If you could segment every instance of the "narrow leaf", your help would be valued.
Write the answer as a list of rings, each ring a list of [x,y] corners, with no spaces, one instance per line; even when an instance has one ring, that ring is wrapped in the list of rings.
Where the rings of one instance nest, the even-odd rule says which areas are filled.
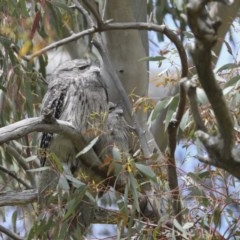
[[[167,59],[165,57],[161,56],[156,56],[150,57],[152,56],[148,57],[149,56],[141,58],[137,61],[141,62],[142,61],[161,61]]]
[[[224,70],[228,70],[231,69],[236,68],[240,65],[233,63],[230,63],[226,64],[221,67],[216,71],[219,72],[220,72]]]
[[[32,169],[27,170],[27,172],[39,172],[51,169],[50,167],[46,166],[44,167],[43,167]]]
[[[169,100],[169,98],[167,98],[163,100],[158,102],[158,103],[153,111],[151,121],[154,121],[162,111],[164,109],[167,107]]]
[[[137,186],[138,184],[135,178],[132,173],[129,173],[129,178],[131,187],[131,191],[133,196],[134,206],[139,213],[140,211],[140,210],[138,198],[138,192],[137,190],[138,186]]]
[[[99,136],[96,137],[82,150],[76,155],[76,159],[77,158],[82,155],[86,153],[95,145],[99,138]]]
[[[137,169],[146,176],[150,178],[152,180],[156,181],[156,176],[154,172],[153,171],[149,166],[137,163],[135,164]]]

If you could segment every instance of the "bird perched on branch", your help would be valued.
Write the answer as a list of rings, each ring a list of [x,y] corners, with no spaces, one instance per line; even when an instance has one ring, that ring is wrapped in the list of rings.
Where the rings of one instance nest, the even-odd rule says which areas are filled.
[[[54,118],[66,121],[72,124],[80,133],[86,144],[101,132],[107,118],[108,110],[108,98],[105,84],[101,76],[99,66],[89,60],[83,59],[77,59],[65,62],[58,67],[53,73],[50,79],[47,91],[43,99],[41,109],[41,114],[45,111],[51,111]],[[41,166],[45,165],[49,166],[52,164],[50,160],[55,158],[62,162],[66,171],[77,168],[78,163],[76,159],[77,150],[71,141],[66,137],[62,135],[50,133],[43,133],[41,140],[40,147],[43,151],[40,157]],[[42,172],[39,185],[39,192],[43,191],[57,184],[58,178],[57,174],[47,170]],[[43,186],[47,184],[49,186]]]
[[[117,188],[125,185],[127,180],[125,172],[125,166],[128,160],[130,160],[130,138],[131,140],[130,127],[124,117],[124,113],[122,107],[110,102],[109,105],[109,111],[105,126],[104,131],[99,137],[99,141],[93,146],[93,148],[103,163],[100,169],[100,173],[104,173],[103,177],[109,181],[106,185],[115,185]]]

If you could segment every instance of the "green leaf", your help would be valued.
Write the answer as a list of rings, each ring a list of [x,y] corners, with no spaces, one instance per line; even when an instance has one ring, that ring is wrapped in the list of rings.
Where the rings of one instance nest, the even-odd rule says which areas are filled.
[[[175,95],[177,96],[172,97],[169,102],[168,104],[168,108],[171,110],[177,111],[176,110],[178,106],[179,99],[179,95]]]
[[[177,96],[171,97],[171,99],[169,101],[168,105],[167,103],[168,109],[165,120],[165,132],[167,128],[168,127],[171,120],[172,120],[175,113],[177,109],[179,101],[179,95],[175,95]]]
[[[183,225],[183,229],[187,230],[188,229],[192,228],[194,225],[194,223],[192,222],[188,222]]]
[[[232,92],[232,91],[234,88],[234,86],[230,86],[223,89],[223,95],[227,95],[228,93]]]
[[[170,109],[168,109],[165,120],[165,126],[164,131],[166,131],[168,127],[171,120],[172,120],[175,113],[175,111]]]
[[[5,92],[7,92],[6,88],[2,85],[0,83],[0,89]]]
[[[204,105],[208,103],[209,102],[206,94],[204,90],[200,88],[197,88],[196,92],[197,98],[202,105]]]
[[[150,178],[152,180],[156,182],[157,182],[156,176],[154,172],[153,171],[149,166],[137,163],[135,164],[137,169],[146,176]]]
[[[82,187],[80,186],[84,186],[87,184],[85,184],[74,177],[70,175],[65,175],[66,179],[67,179],[72,182],[73,186],[77,188]]]
[[[1,43],[5,46],[10,47],[10,46],[13,42],[9,39],[3,36],[0,36],[0,43]]]
[[[158,102],[154,110],[153,111],[151,121],[154,121],[162,111],[162,110],[166,108],[169,102],[169,97],[167,97],[167,98],[163,100]]]
[[[139,198],[137,188],[138,190],[138,184],[135,178],[132,173],[129,173],[129,180],[131,188],[131,192],[133,196],[134,205],[133,205],[136,209],[139,213],[140,211],[140,210],[138,198]]]
[[[176,7],[178,11],[183,11],[184,9],[185,1],[181,0],[175,0],[173,1],[174,3],[175,8]]]
[[[118,147],[114,145],[113,150],[112,148],[113,159],[119,161],[121,161],[121,153]]]
[[[62,163],[58,157],[54,152],[52,152],[50,153],[48,158],[51,162],[57,169],[61,174],[63,172],[63,168]]]
[[[228,87],[229,86],[233,86],[239,81],[240,77],[240,75],[236,76],[235,76],[228,81],[225,85],[224,88]]]
[[[149,56],[141,58],[137,61],[141,62],[142,61],[161,61],[166,59],[166,57],[162,56],[154,56],[150,57],[152,56]]]
[[[45,171],[50,169],[52,168],[48,166],[44,166],[46,167],[43,167],[32,169],[27,170],[27,172],[38,172]]]
[[[180,128],[183,132],[185,130],[188,125],[189,121],[191,120],[190,117],[190,112],[189,114],[190,110],[188,109],[187,109],[182,118],[180,124]]]
[[[221,67],[216,71],[219,72],[220,72],[224,70],[230,70],[231,68],[231,70],[235,68],[239,67],[239,64],[231,63],[227,63],[229,64],[226,64]]]
[[[35,155],[25,158],[26,163],[27,162],[31,162],[34,161],[38,158],[37,155]]]
[[[221,229],[221,218],[222,212],[221,212],[219,207],[217,207],[214,209],[213,216],[213,220],[216,227],[220,227]]]
[[[183,234],[181,234],[183,239],[188,239],[186,230],[184,229],[182,225],[178,224],[180,223],[175,219],[173,221],[173,225]]]
[[[76,211],[86,192],[87,188],[86,186],[81,186],[83,187],[80,187],[76,193],[77,193],[77,196],[68,202],[67,203],[65,207],[67,210],[66,214],[64,216],[64,220],[65,220],[73,214],[75,214]]]
[[[96,137],[82,150],[76,155],[76,159],[77,158],[82,155],[89,151],[96,143],[98,141],[99,137],[98,135],[97,137]]]
[[[191,32],[187,31],[183,31],[183,34],[185,37],[191,39],[189,38],[194,38],[194,34]]]
[[[17,232],[17,222],[16,224],[17,220],[18,212],[19,211],[15,210],[12,215],[12,221],[13,231],[16,232]]]
[[[61,174],[59,180],[58,184],[60,187],[62,189],[66,191],[69,191],[70,187],[68,182],[66,178],[63,174]]]
[[[61,8],[69,12],[71,12],[71,10],[68,5],[63,3],[59,1],[53,1],[50,3],[57,7]]]

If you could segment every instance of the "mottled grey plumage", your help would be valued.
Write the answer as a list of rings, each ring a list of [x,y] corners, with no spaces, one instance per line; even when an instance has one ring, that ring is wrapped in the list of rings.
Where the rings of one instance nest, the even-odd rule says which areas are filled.
[[[94,137],[99,134],[105,123],[108,111],[108,100],[105,85],[100,74],[100,68],[89,60],[78,59],[66,62],[60,65],[53,73],[50,79],[47,91],[42,102],[41,112],[48,110],[51,110],[55,118],[67,121],[79,130],[83,138],[87,143]],[[71,141],[63,135],[48,133],[43,133],[40,145],[40,149],[46,149],[47,152],[55,154],[59,160],[63,163],[65,170],[76,169],[77,162],[75,158],[77,151]],[[41,165],[44,166],[47,159],[47,154],[40,156]],[[49,183],[54,180],[54,176],[49,176],[46,172],[44,178],[49,178]],[[40,190],[44,187],[41,185]]]
[[[129,151],[130,151],[129,147],[130,137],[130,128],[125,119],[123,115],[123,110],[121,106],[118,106],[110,102],[109,107],[109,112],[104,131],[104,133],[100,135],[99,140],[94,147],[95,151],[102,161],[104,166],[102,172],[105,168],[105,177],[114,176],[116,177],[112,179],[114,182],[110,183],[115,185],[115,180],[113,179],[117,178],[117,185],[122,185],[126,184],[126,178],[124,166],[127,162],[127,161],[130,156]]]

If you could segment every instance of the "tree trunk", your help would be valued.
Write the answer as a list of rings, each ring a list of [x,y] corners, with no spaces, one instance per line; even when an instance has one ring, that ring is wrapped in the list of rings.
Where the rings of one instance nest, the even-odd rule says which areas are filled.
[[[108,51],[109,57],[127,93],[129,97],[131,94],[143,97],[147,96],[148,92],[148,66],[147,62],[140,62],[139,59],[148,55],[148,39],[147,32],[141,32],[133,30],[125,30],[123,31],[112,31],[103,33],[104,42]],[[107,4],[104,15],[105,20],[113,19],[116,22],[127,22],[146,21],[147,13],[147,3],[143,0],[117,0],[113,1],[107,1]],[[110,79],[108,82],[109,94],[110,100],[116,103],[119,103],[118,90],[114,88]],[[142,125],[146,120],[146,115],[142,110],[137,113]]]

